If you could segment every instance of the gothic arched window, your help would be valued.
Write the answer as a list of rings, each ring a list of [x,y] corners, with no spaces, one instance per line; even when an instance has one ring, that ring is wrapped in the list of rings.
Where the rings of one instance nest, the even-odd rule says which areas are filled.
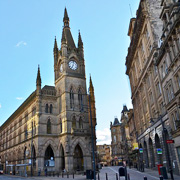
[[[75,116],[73,116],[72,121],[72,128],[76,128],[76,120]]]
[[[50,119],[48,119],[47,126],[47,134],[51,134],[51,123]]]
[[[50,114],[54,113],[53,112],[53,107],[51,103],[50,105]]]
[[[70,93],[70,108],[73,108],[74,106],[74,93],[72,88],[71,86]]]
[[[83,99],[81,91],[81,89],[79,89],[78,94],[79,108],[82,112],[83,110]]]
[[[79,128],[82,129],[83,129],[83,122],[81,116],[79,119]]]
[[[45,109],[45,113],[48,113],[48,104],[46,104]]]

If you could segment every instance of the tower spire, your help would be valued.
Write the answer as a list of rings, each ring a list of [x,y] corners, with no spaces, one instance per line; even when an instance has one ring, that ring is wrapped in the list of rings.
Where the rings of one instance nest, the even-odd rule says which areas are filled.
[[[57,41],[56,42],[56,37],[55,35],[54,47],[54,52],[58,50]]]
[[[69,27],[69,19],[66,7],[65,6],[64,15],[63,21],[64,23],[64,27]]]
[[[93,95],[94,97],[94,87],[92,82],[91,75],[90,76],[90,83],[89,87],[90,95]]]
[[[78,43],[78,48],[83,48],[83,44],[80,32],[80,30],[79,30]]]
[[[38,64],[38,69],[36,82],[36,86],[40,86],[41,88],[41,82],[40,69],[39,65]]]

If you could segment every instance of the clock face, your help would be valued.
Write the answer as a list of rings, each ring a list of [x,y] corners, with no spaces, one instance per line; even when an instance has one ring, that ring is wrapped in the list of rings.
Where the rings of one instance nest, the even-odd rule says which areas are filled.
[[[77,63],[75,61],[71,60],[70,62],[69,60],[69,66],[72,70],[76,70],[77,68]]]
[[[60,68],[60,72],[64,71],[63,70],[63,65],[61,63]]]

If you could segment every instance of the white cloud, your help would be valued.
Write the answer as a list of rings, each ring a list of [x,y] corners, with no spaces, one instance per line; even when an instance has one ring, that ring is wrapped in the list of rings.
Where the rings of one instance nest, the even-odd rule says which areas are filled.
[[[26,46],[28,44],[26,42],[22,41],[21,41],[17,43],[16,46],[17,47],[21,46],[22,45]]]
[[[20,97],[16,97],[17,100],[22,100],[24,98]]]
[[[2,107],[1,103],[0,105],[0,109]]]
[[[97,141],[97,145],[110,144],[111,144],[111,133],[109,129],[107,128],[103,129],[105,130],[98,130],[96,131]]]

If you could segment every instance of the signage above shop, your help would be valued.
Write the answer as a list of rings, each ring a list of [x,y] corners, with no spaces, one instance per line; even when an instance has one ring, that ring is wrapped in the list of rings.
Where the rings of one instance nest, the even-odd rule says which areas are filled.
[[[170,144],[168,143],[174,143],[174,140],[166,140],[166,143]]]

